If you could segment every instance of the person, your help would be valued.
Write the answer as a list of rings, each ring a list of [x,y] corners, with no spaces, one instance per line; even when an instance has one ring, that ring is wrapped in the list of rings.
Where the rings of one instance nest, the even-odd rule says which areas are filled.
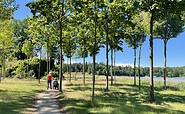
[[[50,89],[52,89],[51,86],[52,77],[52,73],[50,71],[48,75],[47,73],[47,90],[49,87],[50,84]]]
[[[53,82],[53,89],[58,89],[59,85],[56,77]]]

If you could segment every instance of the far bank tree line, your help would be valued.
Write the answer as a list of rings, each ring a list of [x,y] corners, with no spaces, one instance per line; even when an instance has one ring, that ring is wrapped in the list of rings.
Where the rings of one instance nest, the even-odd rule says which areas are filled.
[[[130,76],[130,77],[134,76],[134,68],[130,66],[114,66],[113,73],[114,76]],[[185,77],[185,67],[167,67],[167,77]],[[71,66],[71,68],[69,68],[70,66],[66,64],[64,64],[64,68],[63,70],[64,72],[69,74],[69,69],[71,69],[71,72],[75,73],[75,72],[83,74],[83,63],[73,63]],[[105,63],[96,63],[96,75],[106,75],[106,67]],[[161,77],[163,77],[164,69],[163,67],[154,67],[154,71],[153,72],[154,76]],[[148,76],[150,71],[149,67],[141,67],[140,70],[140,75],[141,77]],[[86,61],[85,68],[85,72],[91,75],[91,74],[93,70],[92,65],[93,67],[92,63],[87,63]],[[136,75],[138,75],[138,66],[136,69]],[[111,70],[111,66],[109,64],[109,70]],[[109,71],[109,76],[111,76],[111,74]],[[65,75],[66,78],[69,75]]]
[[[23,30],[24,34],[16,36],[18,31],[14,33],[16,41],[25,35],[26,40],[16,45],[27,58],[31,58],[34,56],[34,51],[42,52],[45,49],[47,61],[47,74],[50,70],[50,57],[55,54],[51,52],[57,53],[60,65],[59,75],[60,79],[60,91],[62,91],[63,60],[63,55],[70,59],[75,55],[83,57],[83,72],[85,72],[85,59],[89,54],[93,59],[92,71],[93,77],[92,102],[94,100],[95,78],[96,69],[95,60],[100,48],[105,47],[106,49],[106,91],[109,91],[109,80],[108,76],[110,71],[111,77],[111,85],[113,85],[113,56],[117,50],[122,50],[122,43],[126,42],[129,47],[133,48],[134,54],[134,67],[133,71],[134,79],[134,85],[136,85],[136,49],[140,47],[138,63],[139,89],[140,87],[140,75],[142,71],[140,69],[141,46],[146,39],[146,35],[150,35],[150,82],[150,93],[151,101],[154,101],[154,86],[153,77],[154,73],[153,64],[153,38],[161,38],[164,42],[164,54],[165,58],[164,65],[164,87],[166,90],[166,48],[167,42],[170,38],[174,38],[183,31],[184,23],[184,10],[185,1],[175,0],[138,0],[136,1],[130,0],[65,0],[41,0],[37,1],[34,1],[27,4],[33,14],[33,17],[27,17],[26,21],[27,25],[27,28]],[[108,53],[111,53],[111,67],[109,70],[109,58]],[[29,72],[29,59],[27,60],[27,72]],[[85,86],[85,73],[83,73],[83,83]],[[4,44],[0,42],[1,50],[4,46]],[[3,56],[2,62],[5,63],[5,57]],[[3,38],[6,36],[11,39],[6,33]],[[5,50],[1,51],[5,56]],[[5,64],[3,64],[3,69],[5,68]],[[8,44],[6,40],[2,40]],[[2,0],[1,4],[4,4]],[[40,73],[38,75],[40,78]],[[40,60],[41,62],[41,55]]]

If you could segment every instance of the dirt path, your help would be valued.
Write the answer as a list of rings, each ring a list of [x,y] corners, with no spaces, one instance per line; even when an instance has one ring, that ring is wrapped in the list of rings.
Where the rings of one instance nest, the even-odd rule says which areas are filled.
[[[60,107],[59,106],[57,99],[55,98],[57,93],[58,92],[60,91],[56,90],[50,89],[51,90],[46,90],[42,92],[37,94],[35,101],[35,103],[32,108],[27,108],[27,111],[26,111],[22,113],[31,114],[61,114],[61,112],[62,112]],[[65,86],[66,85],[63,85],[63,90]]]

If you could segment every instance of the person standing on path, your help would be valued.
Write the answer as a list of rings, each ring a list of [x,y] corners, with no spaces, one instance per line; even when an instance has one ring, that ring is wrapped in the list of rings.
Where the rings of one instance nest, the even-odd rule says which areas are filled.
[[[52,80],[52,75],[50,71],[48,75],[47,73],[47,88],[48,90],[50,84],[50,89],[52,89],[51,86],[52,88],[51,84]]]

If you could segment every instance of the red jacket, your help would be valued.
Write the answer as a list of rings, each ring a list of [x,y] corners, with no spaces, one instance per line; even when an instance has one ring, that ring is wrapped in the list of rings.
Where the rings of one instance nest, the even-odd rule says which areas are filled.
[[[47,75],[47,79],[49,82],[52,78],[52,75],[50,74]]]

